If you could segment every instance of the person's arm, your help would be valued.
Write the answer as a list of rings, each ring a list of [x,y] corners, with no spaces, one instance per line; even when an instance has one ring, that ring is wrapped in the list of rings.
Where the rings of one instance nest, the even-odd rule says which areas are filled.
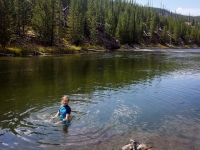
[[[62,120],[55,123],[56,124],[58,124],[64,121],[65,121],[69,120],[70,116],[70,114],[66,114],[66,118]]]
[[[70,114],[66,114],[66,118],[62,120],[65,121],[69,120],[70,116]]]
[[[54,117],[51,117],[51,120],[56,119],[54,118],[58,117],[59,113],[59,110]]]

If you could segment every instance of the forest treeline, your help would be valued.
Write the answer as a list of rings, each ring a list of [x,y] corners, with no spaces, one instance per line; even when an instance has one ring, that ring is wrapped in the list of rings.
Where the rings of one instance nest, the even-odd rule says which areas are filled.
[[[86,43],[93,45],[98,45],[98,31],[97,26],[102,24],[105,29],[105,32],[119,40],[121,44],[141,44],[158,43],[179,45],[181,43],[187,44],[191,43],[200,44],[200,21],[189,16],[188,17],[168,13],[163,9],[157,9],[147,6],[138,5],[135,1],[131,0],[0,0],[0,43],[3,48],[12,41],[14,41],[17,37],[26,36],[30,37],[35,42],[45,45],[53,46],[56,43],[67,43],[75,45],[80,45]]]

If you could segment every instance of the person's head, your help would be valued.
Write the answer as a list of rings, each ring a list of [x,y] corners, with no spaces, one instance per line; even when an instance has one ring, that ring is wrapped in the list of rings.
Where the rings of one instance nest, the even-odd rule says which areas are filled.
[[[61,102],[62,106],[64,106],[68,105],[69,99],[69,97],[68,96],[64,96],[61,98]]]

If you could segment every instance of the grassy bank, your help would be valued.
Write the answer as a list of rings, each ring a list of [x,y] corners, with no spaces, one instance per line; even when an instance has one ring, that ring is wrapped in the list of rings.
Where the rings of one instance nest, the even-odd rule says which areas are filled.
[[[4,49],[0,48],[0,53],[9,54],[14,54],[14,56],[26,56],[31,55],[35,52],[39,52],[47,54],[70,54],[77,53],[85,51],[86,52],[92,50],[104,50],[104,48],[100,46],[90,46],[86,45],[82,46],[49,46],[36,46],[24,47],[16,45],[10,45]]]
[[[34,55],[34,51],[35,52],[43,53],[47,55],[56,54],[70,54],[81,53],[90,52],[94,52],[98,50],[98,52],[102,50],[103,51],[105,51],[105,48],[101,46],[96,45],[96,46],[85,45],[81,46],[67,45],[69,46],[42,46],[40,45],[25,47],[17,45],[10,45],[5,48],[7,49],[2,49],[0,46],[0,55],[3,54],[5,54],[9,56],[25,56]],[[185,49],[194,48],[199,48],[193,45],[185,45],[181,47],[179,47],[171,45],[172,46],[163,45],[157,44],[159,45],[147,45],[149,46],[141,45],[135,45],[135,48],[142,48],[140,49],[147,48],[158,48],[162,49],[169,48],[181,48]],[[122,45],[120,49],[130,49],[134,48],[127,45]]]

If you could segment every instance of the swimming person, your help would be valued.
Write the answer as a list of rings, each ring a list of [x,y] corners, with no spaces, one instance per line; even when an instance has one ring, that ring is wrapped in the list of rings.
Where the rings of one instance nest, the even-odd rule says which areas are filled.
[[[51,120],[52,120],[59,116],[60,117],[60,121],[55,123],[56,124],[58,124],[62,122],[62,123],[68,125],[66,124],[70,123],[69,117],[70,119],[71,109],[69,105],[68,107],[69,100],[68,96],[63,96],[61,100],[61,104],[60,108],[54,117],[51,118]]]

